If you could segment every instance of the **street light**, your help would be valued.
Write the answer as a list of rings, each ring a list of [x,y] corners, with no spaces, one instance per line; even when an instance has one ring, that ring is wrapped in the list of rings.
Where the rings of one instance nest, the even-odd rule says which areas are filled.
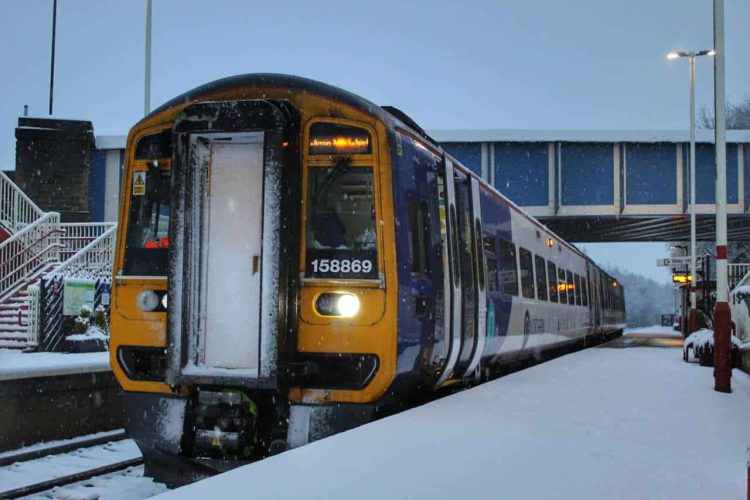
[[[696,197],[695,192],[695,61],[696,57],[705,56],[714,56],[716,52],[712,49],[694,52],[687,52],[683,51],[671,52],[667,55],[667,59],[689,58],[690,110],[690,197],[689,201],[690,209],[690,233],[691,237],[690,252],[690,275],[696,277],[696,225],[695,202]],[[696,330],[697,316],[697,301],[695,287],[694,281],[690,286],[689,334]]]

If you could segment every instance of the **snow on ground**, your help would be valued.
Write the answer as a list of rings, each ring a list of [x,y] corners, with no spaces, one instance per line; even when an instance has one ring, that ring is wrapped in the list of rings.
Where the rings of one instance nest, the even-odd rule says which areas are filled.
[[[110,431],[104,431],[76,437],[68,439],[54,440],[37,443],[24,447],[6,451],[0,452],[0,460],[6,459],[20,454],[24,454],[35,451],[48,449],[53,447],[67,445],[74,445],[79,442],[83,443],[87,440],[108,436],[114,436],[124,431],[121,429]],[[14,460],[16,458],[10,458],[10,460]]]
[[[678,335],[681,335],[679,331],[675,331],[672,326],[663,326],[653,325],[655,326],[642,327],[638,327],[626,328],[624,334],[644,334],[648,333],[653,334]]]
[[[15,463],[0,468],[0,489],[5,490],[10,490],[68,475],[108,465],[127,460],[141,457],[141,453],[134,441],[128,439],[80,449],[70,452],[47,456],[36,459]]]
[[[246,498],[327,498],[499,498],[538,499],[663,498],[667,499],[746,498],[746,449],[750,439],[747,411],[750,406],[750,376],[734,369],[732,395],[714,392],[712,370],[683,362],[679,348],[632,347],[623,349],[595,348],[568,355],[374,423],[159,496],[165,499]]]
[[[42,353],[25,353],[17,350],[5,349],[0,349],[0,381],[26,378],[110,371],[108,352],[85,353],[79,354],[40,352]]]
[[[124,471],[119,471],[51,490],[37,495],[33,495],[25,498],[29,499],[46,500],[50,499],[59,500],[138,500],[151,497],[167,491],[166,486],[160,483],[154,482],[151,478],[143,477],[143,466],[129,468]]]

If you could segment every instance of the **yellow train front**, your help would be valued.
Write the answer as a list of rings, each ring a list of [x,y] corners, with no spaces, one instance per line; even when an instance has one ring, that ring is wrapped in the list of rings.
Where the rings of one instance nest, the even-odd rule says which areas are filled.
[[[566,345],[587,345],[622,330],[625,321],[622,288],[578,250],[564,242],[454,160],[405,115],[394,108],[381,107],[341,89],[298,77],[257,74],[223,79],[189,91],[152,112],[133,128],[128,136],[111,311],[111,365],[126,394],[129,430],[145,455],[148,474],[175,484],[349,429],[408,403],[414,396],[457,381],[479,381],[520,358],[536,357]]]
[[[156,109],[133,128],[128,136],[111,314],[111,365],[126,394],[130,431],[146,456],[148,468],[161,477],[174,471],[173,482],[191,479],[184,475],[186,462],[217,469],[303,443],[367,421],[396,375],[396,277],[393,223],[390,189],[391,181],[382,112],[373,114],[368,102],[344,91],[299,78],[276,75],[249,75],[225,79],[198,88]]]

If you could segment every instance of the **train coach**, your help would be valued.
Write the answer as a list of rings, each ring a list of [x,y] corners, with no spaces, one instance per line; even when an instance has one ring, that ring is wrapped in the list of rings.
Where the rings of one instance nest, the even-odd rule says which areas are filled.
[[[297,446],[361,424],[414,398],[452,384],[482,381],[507,364],[565,346],[590,344],[623,331],[625,317],[623,287],[614,279],[451,157],[410,118],[396,108],[378,106],[349,92],[304,78],[270,74],[250,74],[223,79],[198,87],[164,104],[136,124],[128,135],[111,304],[111,366],[125,393],[129,430],[145,455],[148,474],[175,484]]]

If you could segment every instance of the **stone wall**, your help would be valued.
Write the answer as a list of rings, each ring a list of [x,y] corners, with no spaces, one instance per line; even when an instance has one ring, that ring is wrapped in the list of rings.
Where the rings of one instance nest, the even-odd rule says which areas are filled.
[[[89,222],[89,170],[91,150],[94,144],[93,125],[88,121],[67,120],[21,117],[15,132],[16,140],[16,163],[15,182],[42,210],[60,212],[62,222]]]

